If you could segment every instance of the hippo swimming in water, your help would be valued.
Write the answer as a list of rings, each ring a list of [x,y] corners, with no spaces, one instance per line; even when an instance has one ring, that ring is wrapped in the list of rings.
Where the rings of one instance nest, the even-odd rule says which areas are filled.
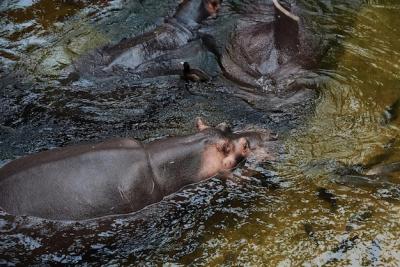
[[[321,50],[326,49],[320,43],[321,36],[312,36],[300,13],[299,7],[294,3],[290,5],[283,1],[272,0],[274,1],[256,1],[244,6],[244,10],[257,9],[239,20],[235,25],[235,29],[228,39],[229,40],[220,53],[220,64],[223,70],[224,76],[242,86],[249,88],[262,88],[264,93],[282,91],[286,92],[299,86],[299,82],[309,75],[308,70],[315,67],[320,58]],[[317,49],[315,42],[320,45]]]
[[[173,137],[142,144],[136,140],[125,138],[112,140],[92,145],[76,145],[47,151],[21,158],[11,162],[0,169],[0,206],[10,213],[18,215],[29,215],[52,219],[71,219],[75,220],[86,219],[113,214],[119,214],[133,212],[158,201],[186,185],[204,180],[223,172],[228,172],[258,148],[269,136],[253,132],[233,134],[224,124],[214,127],[209,127],[201,119],[197,119],[197,133],[181,137]]]
[[[69,68],[65,72],[62,76],[68,76],[63,82],[75,81],[81,77],[88,77],[92,76],[99,77],[108,76],[125,71],[136,73],[141,73],[145,76],[155,74],[159,76],[163,75],[178,74],[182,68],[180,60],[176,60],[167,67],[160,63],[166,57],[175,57],[180,58],[180,55],[186,53],[190,54],[197,53],[198,49],[202,49],[201,45],[192,43],[188,45],[188,43],[198,38],[197,30],[198,30],[202,21],[207,18],[216,16],[221,4],[221,0],[184,0],[178,7],[173,17],[166,19],[164,23],[152,30],[143,34],[129,38],[125,38],[115,44],[111,44],[97,49],[79,59]]]

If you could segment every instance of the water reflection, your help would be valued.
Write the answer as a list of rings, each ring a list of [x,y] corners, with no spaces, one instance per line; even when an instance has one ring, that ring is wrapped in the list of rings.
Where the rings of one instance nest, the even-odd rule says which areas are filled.
[[[394,166],[399,159],[397,138],[399,133],[397,120],[385,120],[385,112],[390,111],[394,119],[397,115],[396,101],[400,98],[399,83],[399,46],[398,31],[392,23],[396,20],[399,7],[395,4],[382,4],[375,3],[361,9],[354,28],[349,33],[351,37],[343,41],[344,49],[334,72],[323,69],[321,73],[329,73],[331,80],[323,87],[314,117],[310,120],[304,133],[298,134],[292,139],[288,140],[289,158],[296,170],[301,172],[314,184],[329,188],[337,196],[339,209],[332,218],[336,226],[329,231],[325,230],[324,241],[331,245],[329,250],[318,248],[319,253],[309,264],[314,265],[364,265],[394,264],[399,261],[394,255],[398,254],[395,243],[390,241],[391,234],[399,230],[396,220],[398,216],[399,173],[393,172],[391,177],[385,177],[383,172],[376,176],[336,173],[338,169],[352,169],[356,172],[369,167],[379,161],[393,164],[385,165],[386,170]],[[340,243],[336,249],[332,249],[332,243]],[[346,222],[345,227],[338,228],[337,226]]]
[[[56,222],[26,217],[15,217],[4,213],[0,213],[0,264],[9,261],[22,264],[31,263],[78,263],[101,262],[105,264],[155,264],[169,263],[203,265],[250,265],[293,266],[396,265],[400,260],[399,194],[395,189],[399,178],[398,173],[391,173],[389,188],[379,177],[372,179],[366,171],[376,163],[389,164],[399,161],[399,125],[396,102],[400,97],[399,82],[400,65],[399,12],[400,7],[396,1],[368,1],[361,10],[345,12],[344,18],[333,16],[320,25],[326,34],[334,34],[338,38],[339,50],[327,55],[323,65],[317,72],[326,83],[320,88],[320,94],[314,114],[301,129],[297,128],[286,134],[284,161],[277,163],[249,163],[235,173],[238,179],[225,181],[217,179],[189,187],[158,204],[149,207],[135,214],[105,218],[84,222]],[[98,45],[139,32],[163,17],[176,5],[175,1],[133,1],[128,3],[117,1],[16,1],[13,6],[1,4],[0,56],[6,67],[16,64],[21,68],[30,70],[34,79],[44,79],[42,75],[57,75],[73,58]],[[168,102],[168,95],[159,94],[159,88],[149,86],[147,91],[132,87],[122,92],[101,88],[94,94],[90,85],[76,90],[41,85],[16,100],[17,104],[28,102],[18,118],[8,117],[4,124],[11,133],[21,126],[25,127],[18,138],[40,140],[40,131],[51,132],[61,128],[59,139],[42,140],[32,144],[20,143],[21,150],[1,151],[3,161],[25,153],[74,142],[133,131],[140,122],[141,115],[161,108],[148,105],[146,99],[159,97],[160,106]],[[165,112],[169,128],[180,130],[190,128],[180,121],[179,114]],[[163,132],[156,120],[147,131],[151,134],[137,137],[143,139],[154,137],[154,132]],[[329,5],[328,1],[319,1],[317,6],[332,10],[347,9],[341,5]],[[52,113],[44,126],[37,117],[45,114],[49,105]],[[313,1],[304,1],[309,7],[310,17],[318,13]],[[208,107],[206,111],[219,118],[220,111]],[[228,5],[235,7],[236,1],[228,1]],[[196,110],[205,108],[198,103]],[[355,24],[349,23],[356,17]],[[136,120],[130,120],[134,113]]]

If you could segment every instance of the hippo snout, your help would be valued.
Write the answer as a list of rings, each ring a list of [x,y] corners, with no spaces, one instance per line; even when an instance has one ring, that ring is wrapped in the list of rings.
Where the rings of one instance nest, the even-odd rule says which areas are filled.
[[[233,158],[227,158],[223,160],[223,168],[224,170],[228,170],[234,168],[236,165],[236,160]]]
[[[245,138],[248,142],[248,151],[245,155],[243,154],[246,158],[251,158],[257,161],[271,160],[275,160],[275,157],[272,152],[272,148],[278,139],[278,134],[265,130],[263,131],[256,131],[242,132],[237,134],[236,133],[237,137]]]
[[[222,165],[223,163],[223,170],[230,170],[236,168],[238,165],[246,160],[246,157],[242,156],[232,156],[224,159]]]

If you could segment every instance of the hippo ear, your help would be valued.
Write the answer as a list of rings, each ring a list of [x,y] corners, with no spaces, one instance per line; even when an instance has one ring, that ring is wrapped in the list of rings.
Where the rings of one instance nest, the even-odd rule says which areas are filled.
[[[231,127],[228,123],[224,122],[223,122],[219,124],[215,127],[225,133],[232,133]]]
[[[201,131],[205,129],[209,128],[211,127],[207,125],[202,118],[198,117],[196,119],[196,127],[198,131]]]
[[[246,150],[250,149],[250,145],[248,139],[244,137],[240,137],[238,141],[239,144],[241,149],[244,151],[248,151]]]

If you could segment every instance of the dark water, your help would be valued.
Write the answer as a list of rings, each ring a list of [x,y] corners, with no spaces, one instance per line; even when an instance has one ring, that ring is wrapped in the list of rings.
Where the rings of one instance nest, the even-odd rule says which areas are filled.
[[[258,110],[230,94],[230,87],[217,81],[211,84],[186,86],[173,77],[139,82],[133,77],[95,83],[82,81],[69,87],[60,86],[57,79],[63,68],[92,48],[142,32],[162,22],[162,18],[172,14],[177,1],[100,1],[24,1],[7,1],[0,2],[0,90],[0,162],[4,163],[25,154],[74,143],[100,140],[112,136],[128,136],[146,141],[166,136],[193,132],[193,118],[202,114],[213,124],[227,119],[237,128],[271,128],[279,133],[282,144],[277,162],[249,162],[235,172],[235,179],[225,181],[217,178],[189,187],[170,197],[137,213],[82,222],[56,222],[28,217],[15,217],[5,213],[0,213],[0,264],[41,264],[48,263],[138,265],[177,265],[322,266],[398,266],[400,259],[400,244],[399,173],[395,172],[386,177],[362,176],[357,171],[357,167],[375,163],[386,164],[399,161],[399,121],[396,100],[400,98],[400,33],[398,29],[400,5],[397,1],[365,1],[361,7],[341,1],[303,1],[304,8],[316,30],[335,43],[315,72],[322,80],[317,99],[296,112],[292,110],[275,114]],[[218,20],[205,23],[216,24],[221,32],[241,14],[240,6],[249,1],[225,1]]]

